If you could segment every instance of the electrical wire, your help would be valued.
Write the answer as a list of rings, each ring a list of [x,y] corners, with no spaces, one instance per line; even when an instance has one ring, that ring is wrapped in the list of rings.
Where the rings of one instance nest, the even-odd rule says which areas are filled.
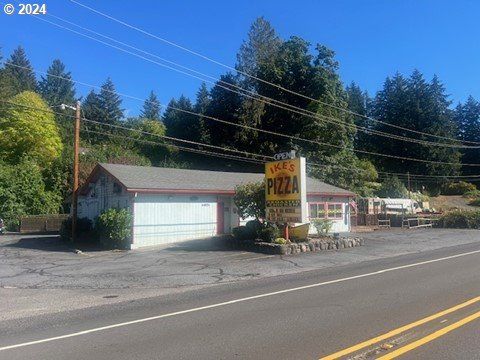
[[[419,144],[427,146],[436,146],[452,148],[471,148],[475,149],[480,148],[480,145],[475,146],[441,143],[406,137],[373,129],[362,127],[333,117],[320,114],[288,104],[278,100],[251,92],[233,84],[220,80],[216,82],[209,80],[200,77],[153,60],[111,44],[42,18],[38,17],[35,18],[60,28],[74,33],[133,56],[168,69],[197,79],[219,87],[231,92],[259,101],[267,105],[276,107],[281,109],[336,125],[349,128],[356,131],[360,131],[370,135],[375,135],[391,139]],[[203,75],[209,77],[209,76],[160,57],[111,38],[94,31],[55,16],[62,21],[73,24],[78,27],[97,34],[103,37],[145,53],[155,56],[163,61],[175,64],[178,66]],[[237,87],[240,91],[232,89]],[[454,139],[458,144],[460,140]]]
[[[69,0],[77,5],[106,18],[136,31],[184,51],[232,71],[234,71],[247,77],[276,88],[283,91],[303,98],[335,109],[355,116],[364,118],[374,122],[377,122],[387,126],[422,135],[458,142],[460,140],[449,137],[432,134],[400,126],[386,122],[331,104],[311,97],[291,90],[279,85],[263,79],[213,59],[196,51],[194,51],[178,44],[144,30],[136,26],[127,23],[112,16],[74,0]],[[468,141],[463,141],[464,143],[468,143],[480,145],[480,142]]]

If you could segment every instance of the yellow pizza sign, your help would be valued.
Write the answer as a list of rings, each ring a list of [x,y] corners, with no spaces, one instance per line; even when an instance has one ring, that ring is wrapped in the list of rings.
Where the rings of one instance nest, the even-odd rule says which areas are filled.
[[[267,221],[286,223],[301,223],[306,222],[306,171],[305,158],[294,158],[266,163],[265,168],[265,173],[266,181],[265,185],[266,207],[266,215]]]

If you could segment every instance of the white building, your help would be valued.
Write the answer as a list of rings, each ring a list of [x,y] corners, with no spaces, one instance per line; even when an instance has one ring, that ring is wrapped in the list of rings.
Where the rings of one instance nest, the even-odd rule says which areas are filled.
[[[98,164],[79,191],[78,208],[78,216],[93,220],[103,211],[112,207],[130,209],[133,216],[133,228],[132,249],[193,239],[205,238],[221,234],[229,234],[240,222],[233,200],[235,186],[245,183],[263,181],[264,175],[260,173],[247,173],[192,170],[110,164]],[[348,232],[350,228],[350,200],[354,197],[354,193],[327,184],[315,179],[307,178],[307,196],[309,217],[324,217],[333,220],[333,232]]]

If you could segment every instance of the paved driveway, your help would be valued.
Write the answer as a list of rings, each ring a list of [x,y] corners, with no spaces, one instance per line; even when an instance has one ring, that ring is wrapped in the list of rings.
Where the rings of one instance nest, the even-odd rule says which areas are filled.
[[[17,315],[31,312],[58,311],[65,308],[93,306],[99,303],[132,300],[141,297],[154,296],[217,284],[269,276],[273,276],[353,263],[480,241],[480,231],[466,230],[425,229],[421,230],[394,230],[360,234],[366,241],[366,246],[329,252],[309,253],[283,257],[229,250],[217,243],[209,241],[195,241],[168,246],[129,251],[88,251],[77,254],[61,243],[58,237],[6,236],[0,237],[0,319],[8,315],[5,310],[14,308]]]

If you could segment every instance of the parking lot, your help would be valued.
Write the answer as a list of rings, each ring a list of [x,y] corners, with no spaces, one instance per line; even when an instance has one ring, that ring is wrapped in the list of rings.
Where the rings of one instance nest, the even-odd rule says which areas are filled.
[[[14,307],[16,316],[23,313],[17,309],[23,307],[26,313],[32,312],[58,311],[65,307],[85,306],[114,301],[122,301],[213,285],[269,276],[274,276],[391,257],[480,241],[480,232],[475,230],[455,230],[435,229],[409,230],[394,229],[360,234],[367,241],[365,246],[334,251],[301,254],[285,257],[230,250],[218,243],[210,241],[192,241],[169,246],[130,251],[84,251],[78,254],[64,244],[55,236],[35,236],[7,235],[0,238],[0,294],[2,317],[8,316],[8,309]]]

